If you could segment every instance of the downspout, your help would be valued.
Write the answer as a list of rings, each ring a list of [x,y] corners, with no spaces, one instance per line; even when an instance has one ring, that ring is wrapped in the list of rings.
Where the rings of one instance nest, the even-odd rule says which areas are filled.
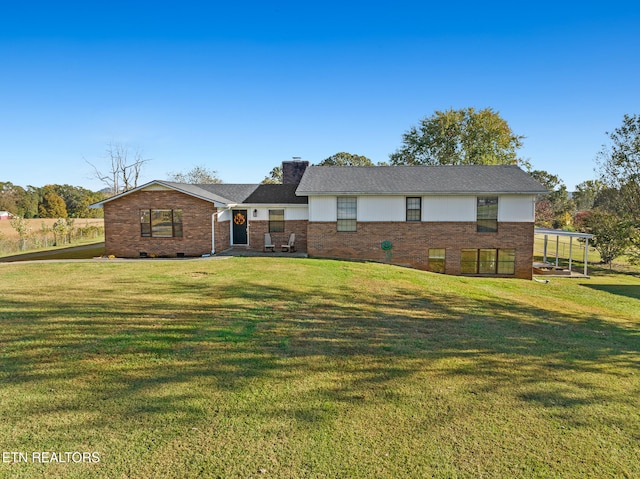
[[[572,244],[573,236],[570,236],[569,255],[569,271],[571,274],[572,268]]]
[[[212,221],[212,225],[211,236],[212,240],[211,241],[211,255],[215,255],[215,219],[217,212],[213,212],[211,217]]]

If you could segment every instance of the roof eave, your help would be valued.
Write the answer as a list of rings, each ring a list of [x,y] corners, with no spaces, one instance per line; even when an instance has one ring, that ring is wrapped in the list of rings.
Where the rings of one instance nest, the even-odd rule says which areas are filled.
[[[242,207],[261,208],[268,207],[308,207],[308,203],[292,203],[274,202],[272,203],[239,203],[233,206]]]
[[[543,191],[421,191],[417,192],[407,191],[390,192],[360,191],[314,191],[296,192],[296,196],[333,196],[337,195],[380,196],[425,196],[448,195],[454,196],[477,195],[536,195],[548,193],[548,191]]]
[[[159,180],[154,180],[140,186],[111,197],[88,206],[91,208],[95,209],[104,207],[104,204],[121,198],[135,192],[140,191],[152,185],[159,185],[202,200],[212,203],[217,207],[222,207],[231,205],[233,202],[217,195],[219,199],[209,198],[205,196],[196,194],[196,193],[182,189],[166,182]]]

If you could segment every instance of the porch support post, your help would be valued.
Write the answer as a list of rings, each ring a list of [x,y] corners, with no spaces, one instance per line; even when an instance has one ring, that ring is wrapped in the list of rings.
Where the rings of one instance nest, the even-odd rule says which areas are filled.
[[[212,226],[211,239],[212,243],[211,244],[211,254],[214,255],[215,253],[215,227],[217,212],[213,212],[211,217],[212,223],[211,228]]]
[[[570,239],[569,252],[569,271],[571,274],[572,268],[572,242],[573,238],[571,235]]]
[[[543,256],[543,263],[546,263],[547,261],[547,255],[548,239],[548,235],[544,235],[544,239]]]
[[[558,267],[559,263],[559,256],[558,258],[559,252],[559,235],[556,235],[556,249],[555,256],[556,254],[555,264],[556,268]]]
[[[584,261],[584,276],[587,276],[588,274],[587,266],[588,260],[589,239],[590,238],[586,238],[585,248]]]

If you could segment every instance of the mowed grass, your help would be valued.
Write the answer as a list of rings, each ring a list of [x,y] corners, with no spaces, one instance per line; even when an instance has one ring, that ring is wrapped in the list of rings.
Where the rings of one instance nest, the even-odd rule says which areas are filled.
[[[40,250],[4,256],[0,255],[0,262],[36,261],[43,260],[56,260],[79,259],[90,259],[102,256],[105,254],[104,242],[97,242],[93,241],[88,241],[78,242],[77,244],[51,248],[44,248]]]
[[[235,258],[228,259],[0,265],[2,300],[0,307],[0,443],[3,451],[63,451],[99,452],[100,463],[0,462],[0,477],[186,478],[191,477],[268,478],[531,477],[640,477],[640,279],[632,276],[603,276],[585,280],[558,279],[546,285],[530,281],[450,277],[385,265],[307,259]]]

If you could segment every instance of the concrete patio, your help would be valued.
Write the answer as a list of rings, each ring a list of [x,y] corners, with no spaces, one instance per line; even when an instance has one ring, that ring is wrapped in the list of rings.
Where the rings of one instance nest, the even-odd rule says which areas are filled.
[[[236,246],[217,253],[213,256],[233,256],[256,257],[285,257],[304,258],[308,257],[307,252],[280,252],[277,247],[275,252],[269,251],[266,252],[249,248]]]

